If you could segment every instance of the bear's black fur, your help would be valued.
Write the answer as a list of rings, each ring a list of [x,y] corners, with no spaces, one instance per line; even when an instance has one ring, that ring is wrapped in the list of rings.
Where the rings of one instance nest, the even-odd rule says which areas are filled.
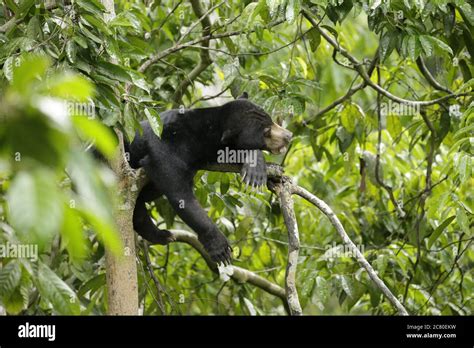
[[[171,110],[162,114],[163,128],[161,139],[154,133],[148,121],[142,122],[143,134],[138,133],[131,144],[126,144],[126,150],[129,154],[131,168],[143,167],[150,182],[141,190],[137,199],[133,217],[134,230],[145,239],[156,244],[166,244],[173,240],[170,232],[156,227],[148,214],[145,203],[155,200],[161,195],[165,195],[176,212],[186,224],[196,232],[201,243],[214,261],[228,263],[231,259],[231,248],[226,238],[219,230],[198,202],[193,193],[193,179],[197,171],[211,164],[217,163],[218,151],[227,148],[231,150],[256,150],[256,164],[243,163],[242,167],[243,181],[252,186],[262,186],[266,184],[266,166],[261,149],[277,153],[283,152],[291,137],[292,133],[272,122],[271,117],[259,107],[248,100],[246,92],[242,97],[218,107],[184,110]]]

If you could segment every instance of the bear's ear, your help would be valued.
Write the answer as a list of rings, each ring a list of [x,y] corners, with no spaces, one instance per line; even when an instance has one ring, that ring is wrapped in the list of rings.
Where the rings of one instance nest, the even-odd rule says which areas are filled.
[[[248,94],[247,92],[243,92],[243,94],[236,99],[248,99]]]
[[[222,144],[226,144],[230,143],[230,142],[237,134],[238,133],[234,130],[229,130],[229,129],[224,131],[221,138],[221,142]]]

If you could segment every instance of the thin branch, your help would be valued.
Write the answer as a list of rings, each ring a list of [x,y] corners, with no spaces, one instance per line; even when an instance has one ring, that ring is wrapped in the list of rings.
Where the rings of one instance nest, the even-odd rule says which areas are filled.
[[[153,31],[161,32],[160,31],[163,26],[164,26],[171,16],[177,9],[181,4],[184,1],[182,0],[181,0],[177,2],[177,3],[166,16],[162,22],[156,30]]]
[[[364,81],[356,86],[349,89],[346,94],[337,99],[330,104],[313,115],[306,121],[306,124],[310,122],[341,104],[352,97],[355,93],[363,89],[367,86],[367,83]],[[367,72],[370,77],[378,63],[378,49],[377,49],[373,59],[372,59],[369,67]]]
[[[382,131],[381,103],[381,94],[377,92],[377,114],[378,126],[377,145],[376,149],[377,151],[376,155],[375,170],[375,178],[378,184],[387,192],[392,203],[395,207],[399,214],[401,218],[405,218],[406,214],[402,207],[396,199],[394,195],[392,187],[385,183],[380,176],[380,161],[381,153]],[[378,84],[381,84],[380,70],[381,69],[377,68],[377,76]]]
[[[344,243],[355,255],[357,260],[367,272],[369,276],[375,284],[398,311],[400,315],[408,315],[408,312],[396,297],[379,277],[376,272],[353,242],[349,237],[343,227],[340,221],[330,207],[324,202],[300,186],[293,185],[292,192],[307,200],[314,205],[326,215],[340,236]]]
[[[151,277],[155,285],[157,293],[157,305],[162,315],[165,315],[166,313],[162,297],[162,293],[164,292],[164,289],[155,275],[152,267],[149,255],[149,251],[147,243],[145,243],[147,242],[143,243],[143,253],[145,257],[146,266]]]
[[[246,283],[252,284],[268,293],[278,297],[283,301],[286,307],[286,299],[285,290],[279,286],[250,271],[240,267],[232,265],[233,273],[230,277],[239,284]],[[170,230],[175,240],[174,242],[180,242],[188,244],[199,252],[205,261],[207,265],[213,272],[218,273],[218,269],[215,263],[211,259],[194,233],[182,230]]]
[[[435,79],[427,68],[424,61],[422,57],[420,55],[416,61],[418,67],[420,71],[425,78],[432,87],[440,91],[443,91],[450,94],[453,94],[453,90],[452,92],[449,88],[443,86]]]
[[[388,98],[399,103],[416,106],[428,106],[435,105],[450,99],[468,95],[469,93],[450,94],[436,99],[424,101],[417,101],[405,99],[392,94],[376,83],[372,81],[366,70],[361,62],[346,50],[324,30],[319,25],[311,16],[309,11],[303,8],[302,13],[326,40],[336,50],[343,56],[349,60],[353,67],[359,74],[367,84],[369,86]]]
[[[174,107],[178,106],[182,102],[182,98],[186,90],[202,72],[210,66],[212,62],[209,52],[206,50],[200,50],[200,60],[198,65],[189,73],[188,78],[182,81],[175,91],[171,99]],[[203,29],[203,33],[206,37],[210,35],[211,25],[209,14],[216,8],[222,4],[221,3],[213,7],[208,11],[204,13],[199,0],[191,0],[192,7],[195,14],[199,19],[196,23],[201,23]],[[209,47],[209,39],[202,42],[203,47]],[[177,45],[179,45],[182,39],[188,35],[189,31],[184,34],[184,36],[179,39]],[[193,25],[190,30],[194,27]]]
[[[223,94],[229,89],[230,89],[230,86],[229,86],[224,89],[216,94],[209,96],[204,96],[198,99],[197,99],[191,103],[189,107],[191,108],[193,106],[197,103],[201,101],[205,101],[220,97]]]
[[[392,292],[388,288],[382,280],[378,276],[376,272],[353,242],[349,237],[346,232],[340,221],[330,207],[323,201],[303,188],[292,183],[291,179],[282,175],[283,169],[279,166],[271,163],[267,165],[267,176],[271,179],[275,179],[279,182],[286,182],[289,187],[290,193],[295,194],[305,199],[314,205],[319,209],[327,216],[346,246],[353,252],[357,260],[366,271],[375,284],[398,311],[400,315],[408,315],[408,312]],[[240,172],[240,165],[224,164],[216,165],[209,166],[205,169],[207,170],[233,172]],[[269,183],[271,188],[272,182],[270,179]]]
[[[195,9],[195,14],[199,17],[198,21],[197,21],[191,25],[189,29],[178,39],[177,44],[180,44],[192,31],[199,23],[203,23],[203,31],[204,35],[210,35],[211,33],[209,14],[211,13],[217,8],[224,4],[224,1],[213,6],[207,11],[203,14],[202,13],[202,9],[198,8],[199,14],[198,12],[197,14]],[[194,6],[193,9],[194,11]]]
[[[232,31],[218,34],[212,34],[195,39],[179,45],[175,45],[159,53],[152,56],[138,67],[138,71],[143,73],[145,71],[152,65],[158,61],[171,54],[181,50],[192,46],[207,40],[214,40],[216,39],[253,33],[256,30],[249,30],[247,33],[241,30]],[[286,20],[280,20],[275,22],[268,25],[267,28],[271,28],[284,22]]]
[[[302,315],[302,309],[300,304],[296,287],[296,276],[299,252],[300,245],[298,227],[294,211],[294,202],[291,196],[292,190],[291,183],[283,181],[277,183],[269,182],[270,189],[276,193],[279,197],[284,219],[288,232],[288,260],[286,269],[285,282],[286,295],[290,312],[290,315]]]
[[[8,31],[13,27],[21,23],[26,17],[18,19],[16,17],[12,17],[12,18],[1,26],[0,27],[0,33],[4,33]],[[58,7],[58,3],[52,3],[45,6],[45,10],[47,11],[55,9]],[[70,4],[69,3],[69,1],[64,1],[64,5]]]

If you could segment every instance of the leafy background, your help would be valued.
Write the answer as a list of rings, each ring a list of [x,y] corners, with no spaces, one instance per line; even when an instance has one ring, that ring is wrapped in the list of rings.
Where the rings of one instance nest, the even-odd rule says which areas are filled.
[[[5,0],[0,7],[0,150],[0,244],[31,243],[40,247],[39,259],[0,258],[0,302],[8,314],[105,314],[107,309],[104,260],[104,248],[116,250],[120,247],[112,212],[115,201],[113,172],[85,150],[92,140],[106,158],[113,155],[117,144],[112,126],[132,137],[141,119],[149,118],[160,132],[159,113],[175,106],[195,107],[221,104],[244,92],[296,135],[286,156],[268,156],[268,160],[284,164],[286,173],[298,183],[326,201],[335,211],[349,234],[392,291],[397,294],[411,314],[473,314],[473,180],[472,176],[473,134],[472,78],[474,58],[474,9],[472,1],[289,0],[201,2],[213,26],[203,30],[190,1],[115,0],[116,17],[106,24],[104,7],[99,0],[52,1]],[[330,257],[343,246],[326,218],[306,203],[296,198],[295,206],[302,242],[297,283],[304,314],[394,314],[394,310],[352,257]],[[235,247],[235,264],[250,270],[282,286],[286,267],[287,231],[275,197],[269,192],[245,193],[237,175],[201,172],[196,178],[196,195]],[[175,243],[168,246],[150,246],[150,261],[164,290],[165,314],[286,314],[280,300],[250,285],[224,282],[210,271],[198,253],[187,245]],[[380,116],[377,111],[390,101],[367,86],[325,113],[319,112],[362,81],[359,76],[300,13],[303,8],[351,54],[365,63],[376,56],[378,64],[372,79],[392,94],[411,100],[432,100],[447,94],[428,82],[420,67],[421,60],[434,79],[447,91],[467,94],[401,115],[395,111]],[[161,315],[154,286],[141,248],[138,260],[140,302],[144,315]],[[163,198],[150,205],[150,211],[159,225],[186,229]],[[93,118],[77,109],[73,106],[92,105]],[[210,44],[200,38],[212,33]]]

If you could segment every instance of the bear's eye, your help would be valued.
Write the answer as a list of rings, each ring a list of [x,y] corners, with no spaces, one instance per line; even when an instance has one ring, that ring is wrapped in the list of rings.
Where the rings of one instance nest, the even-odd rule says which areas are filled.
[[[264,137],[270,138],[271,136],[271,127],[266,127],[264,130]]]

